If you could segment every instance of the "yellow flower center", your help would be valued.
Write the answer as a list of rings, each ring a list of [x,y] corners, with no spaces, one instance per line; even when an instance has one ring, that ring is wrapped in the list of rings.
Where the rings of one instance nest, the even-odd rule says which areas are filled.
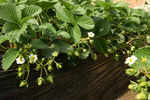
[[[91,36],[94,34],[90,33],[90,37]]]
[[[141,62],[144,63],[148,60],[146,58],[142,58]]]
[[[134,59],[129,59],[129,62],[132,62],[133,60]]]
[[[24,60],[21,58],[18,60],[21,62]]]
[[[35,56],[31,56],[31,59],[34,60],[35,58]]]

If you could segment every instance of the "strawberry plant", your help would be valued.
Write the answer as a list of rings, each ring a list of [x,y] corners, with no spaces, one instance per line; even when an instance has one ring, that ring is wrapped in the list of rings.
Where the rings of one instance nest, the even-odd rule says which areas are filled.
[[[53,83],[53,75],[56,70],[60,70],[64,67],[63,64],[69,63],[73,64],[70,66],[75,66],[77,59],[88,59],[89,55],[92,59],[96,60],[97,56],[95,55],[98,53],[102,53],[106,56],[113,54],[115,59],[118,60],[121,54],[131,54],[135,49],[139,47],[145,43],[147,34],[149,34],[149,14],[142,10],[129,8],[127,3],[121,2],[113,3],[112,0],[101,1],[81,0],[0,0],[0,40],[1,52],[4,53],[2,61],[2,67],[5,71],[9,69],[14,62],[16,62],[17,74],[21,81],[20,83],[20,87],[24,86],[28,87],[28,79],[32,74],[31,70],[39,72],[39,77],[37,77],[37,84],[41,85],[47,81]],[[9,43],[9,46],[4,45],[5,43]],[[66,61],[63,60],[66,59]]]

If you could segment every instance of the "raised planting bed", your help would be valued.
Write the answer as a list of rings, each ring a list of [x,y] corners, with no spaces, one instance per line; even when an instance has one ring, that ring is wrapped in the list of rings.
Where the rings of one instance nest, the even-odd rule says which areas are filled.
[[[76,67],[70,70],[66,71],[67,72],[62,71],[57,74],[56,75],[54,79],[54,84],[46,84],[41,86],[37,86],[34,81],[30,80],[35,78],[36,74],[32,74],[31,78],[29,79],[30,85],[28,88],[19,88],[18,86],[19,82],[16,77],[16,73],[15,69],[10,69],[5,72],[2,69],[0,72],[0,100],[52,100],[114,100],[125,92],[127,91],[127,87],[131,78],[125,74],[125,70],[126,66],[124,64],[124,59],[120,59],[117,63],[111,56],[107,58],[101,55],[99,55],[97,61],[86,60],[79,63],[78,67]]]

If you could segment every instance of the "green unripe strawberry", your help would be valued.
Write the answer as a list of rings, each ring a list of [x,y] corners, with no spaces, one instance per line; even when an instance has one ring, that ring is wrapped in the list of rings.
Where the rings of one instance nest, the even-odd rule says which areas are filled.
[[[74,55],[77,56],[79,56],[79,52],[76,50],[75,52],[74,50]]]
[[[27,85],[27,81],[25,80],[21,81],[21,82],[19,86],[22,87],[26,86]]]
[[[48,75],[47,80],[48,82],[53,83],[53,76],[52,75]]]
[[[50,64],[48,67],[48,71],[50,71],[51,72],[53,68],[52,67]]]
[[[146,100],[146,94],[142,92],[135,97],[139,100]]]
[[[22,69],[21,67],[18,67],[18,70],[19,72],[23,70]]]
[[[130,50],[133,51],[135,50],[135,46],[132,46]]]
[[[131,53],[128,49],[127,54],[131,54]]]
[[[83,49],[84,54],[87,50],[85,49]]]
[[[109,54],[110,53],[114,53],[113,49],[108,49]]]
[[[94,44],[94,40],[90,40],[90,44],[93,45]]]
[[[39,77],[37,80],[39,86],[42,85],[43,79],[42,77]]]
[[[136,75],[138,73],[136,69],[131,68],[126,70],[126,74],[131,75]]]
[[[98,54],[94,53],[92,58],[93,60],[97,60],[97,55]]]
[[[124,51],[122,51],[123,55],[125,55],[127,53]]]
[[[22,72],[18,72],[18,77],[22,77],[24,73]]]
[[[114,45],[113,48],[116,52],[117,48],[116,45],[115,47]]]

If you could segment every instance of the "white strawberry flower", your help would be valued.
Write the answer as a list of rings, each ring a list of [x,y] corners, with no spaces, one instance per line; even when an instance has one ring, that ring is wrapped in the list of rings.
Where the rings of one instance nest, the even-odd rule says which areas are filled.
[[[22,56],[20,56],[16,59],[16,63],[18,64],[22,64],[26,61],[25,60]]]
[[[31,63],[35,63],[38,59],[37,55],[30,54],[29,57],[30,64]]]
[[[127,58],[125,62],[125,64],[128,64],[129,66],[133,64],[134,64],[134,63],[137,59],[137,57],[133,55],[132,56]]]
[[[96,35],[92,32],[88,32],[88,36],[90,37],[94,37]]]

